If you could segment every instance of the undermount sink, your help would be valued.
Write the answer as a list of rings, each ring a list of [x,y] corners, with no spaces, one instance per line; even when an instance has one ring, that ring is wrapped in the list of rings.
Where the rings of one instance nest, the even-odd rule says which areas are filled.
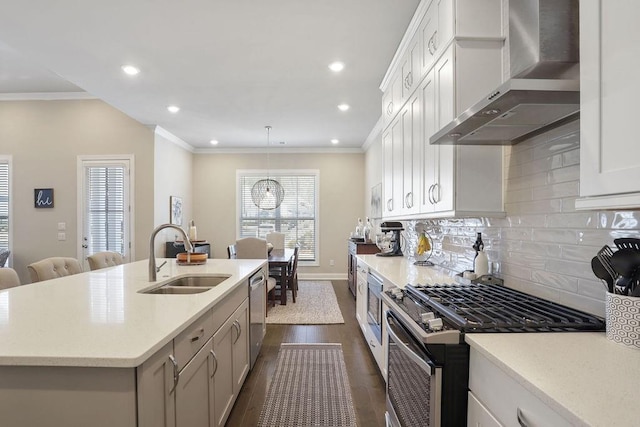
[[[193,294],[205,292],[210,289],[218,285],[228,279],[231,275],[209,275],[205,276],[189,276],[179,277],[169,281],[159,286],[144,290],[139,292],[146,294]]]

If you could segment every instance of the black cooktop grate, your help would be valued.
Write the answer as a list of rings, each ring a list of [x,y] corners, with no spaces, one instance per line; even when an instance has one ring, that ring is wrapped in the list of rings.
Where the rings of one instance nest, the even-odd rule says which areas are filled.
[[[409,293],[437,312],[462,332],[543,332],[566,331],[600,331],[605,329],[604,319],[583,312],[502,286],[491,284],[448,284],[446,285],[420,286],[407,286]]]

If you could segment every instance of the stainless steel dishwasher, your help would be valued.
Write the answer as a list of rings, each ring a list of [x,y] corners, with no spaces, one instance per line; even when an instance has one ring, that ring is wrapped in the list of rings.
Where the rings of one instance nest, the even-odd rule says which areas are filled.
[[[266,288],[265,290],[267,276],[264,270],[260,270],[249,278],[249,302],[250,308],[249,312],[250,330],[250,366],[253,368],[261,347],[266,329],[265,319],[266,309]]]

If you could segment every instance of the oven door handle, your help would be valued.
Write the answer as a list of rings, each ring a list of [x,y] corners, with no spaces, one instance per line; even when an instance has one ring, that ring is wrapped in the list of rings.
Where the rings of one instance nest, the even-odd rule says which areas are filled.
[[[389,319],[391,318],[400,325],[400,327],[404,328],[401,321],[388,309],[385,313],[385,320],[387,332],[392,340],[398,345],[399,349],[409,357],[413,362],[417,364],[427,373],[431,376],[436,373],[436,367],[433,365],[427,362],[419,356],[406,345],[398,336],[393,330],[390,324]]]

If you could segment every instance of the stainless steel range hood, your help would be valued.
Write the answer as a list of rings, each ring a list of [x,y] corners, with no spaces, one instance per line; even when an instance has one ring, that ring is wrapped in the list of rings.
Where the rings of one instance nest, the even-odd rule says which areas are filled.
[[[463,113],[430,138],[430,144],[483,145],[508,145],[517,143],[564,123],[578,118],[580,105],[579,78],[579,26],[578,0],[509,0],[509,31],[508,40],[511,78]]]

